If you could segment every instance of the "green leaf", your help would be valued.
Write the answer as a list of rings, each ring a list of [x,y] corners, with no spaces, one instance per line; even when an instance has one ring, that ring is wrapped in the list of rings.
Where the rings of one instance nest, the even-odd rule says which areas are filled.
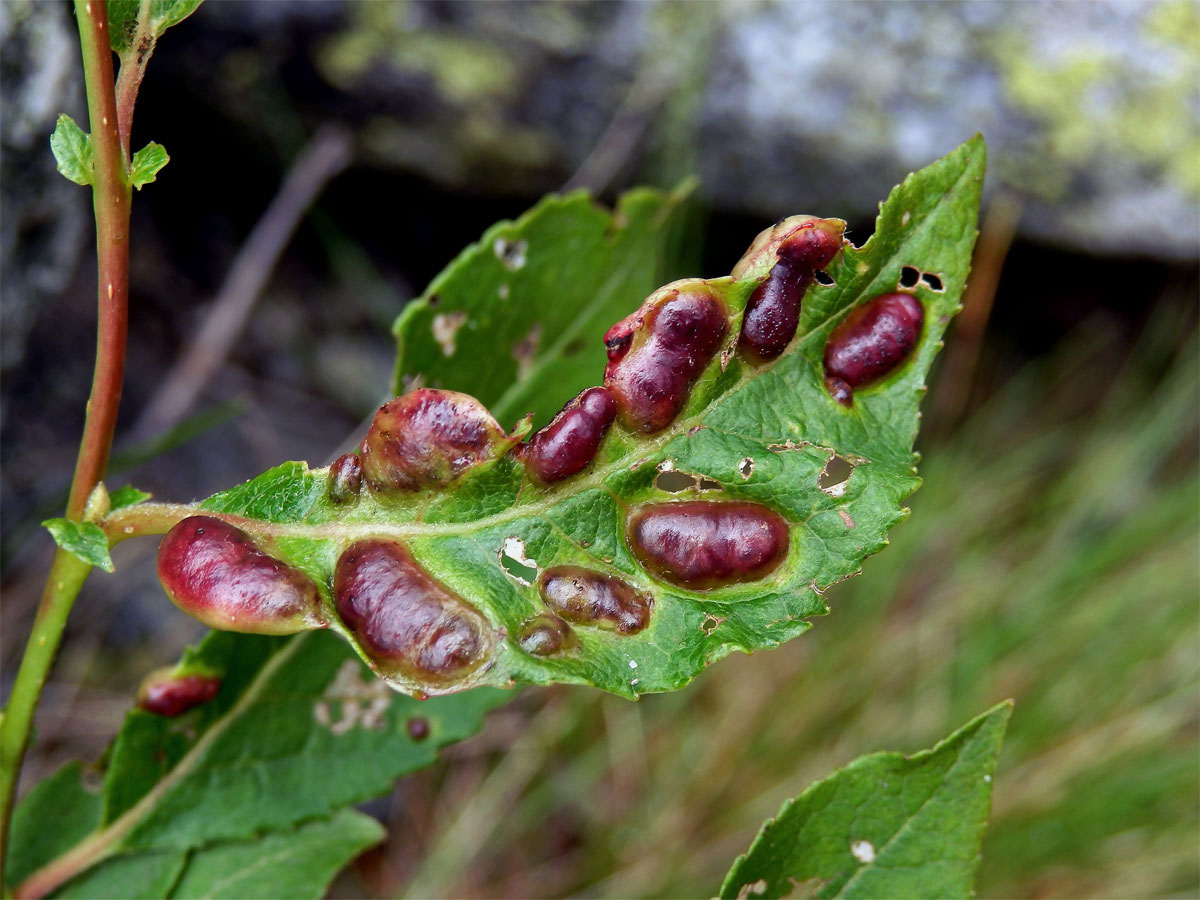
[[[115,569],[109,553],[108,538],[99,526],[91,522],[78,522],[65,518],[53,518],[40,523],[48,529],[58,546],[76,556],[84,562],[110,572]]]
[[[268,845],[286,857],[291,841],[312,842],[322,828],[346,825],[345,816],[327,820],[346,807],[386,792],[398,777],[433,763],[440,748],[476,733],[487,711],[511,699],[510,692],[487,689],[422,701],[396,693],[372,676],[342,641],[324,632],[281,638],[214,632],[182,658],[181,669],[219,673],[223,683],[216,698],[173,720],[132,708],[108,756],[102,796],[83,795],[76,768],[33,790],[17,809],[13,841],[20,851],[7,875],[10,887],[88,838],[88,864],[64,889],[65,895],[100,896],[142,891],[142,896],[166,897],[182,870],[182,884],[202,885],[221,864],[207,862],[193,870],[210,850],[224,854],[227,862],[248,853],[247,847]],[[318,896],[328,874],[353,853],[377,839],[377,829],[368,837],[365,824],[354,818],[344,840],[332,841],[323,856],[315,852],[296,896]],[[257,881],[253,872],[241,871],[229,894],[270,893],[270,884],[286,884],[296,863],[282,859]],[[69,803],[76,819],[64,822],[61,805]]]
[[[142,47],[144,54],[137,62],[144,64],[144,59],[152,51],[154,42],[169,28],[191,15],[200,5],[203,0],[108,0],[108,15],[111,48],[122,56],[124,62],[128,52]]]
[[[12,825],[12,837],[4,874],[10,885],[19,883],[35,870],[68,850],[96,828],[101,818],[103,800],[99,790],[89,790],[82,784],[83,765],[73,761],[33,787],[15,810]]]
[[[157,173],[166,165],[170,158],[163,146],[155,142],[151,142],[140,150],[136,152],[131,162],[130,173],[130,184],[139,190],[145,185],[156,180]]]
[[[58,171],[74,183],[82,185],[91,185],[94,178],[93,151],[89,137],[68,114],[60,114],[54,131],[50,139],[51,148],[56,159]]]
[[[990,804],[992,781],[1001,742],[1013,705],[1006,701],[975,719],[933,748],[910,756],[884,752],[861,757],[784,804],[777,817],[765,823],[748,852],[735,862],[721,889],[720,898],[777,898],[792,895],[798,885],[811,883],[814,891],[804,895],[825,898],[929,897],[970,898]]]
[[[321,898],[337,872],[363,851],[382,840],[385,831],[375,819],[351,810],[344,810],[329,819],[308,822],[294,829],[272,833],[259,840],[214,844],[194,853],[169,896],[176,898],[227,898],[231,900],[274,900],[278,898]]]
[[[152,494],[140,490],[130,485],[125,485],[110,493],[110,512],[126,507],[135,505],[150,499]]]
[[[666,269],[667,246],[678,234],[691,185],[686,183],[670,195],[642,188],[623,195],[615,212],[606,211],[581,191],[563,197],[549,196],[515,222],[499,222],[465,250],[401,314],[395,324],[398,352],[394,391],[399,394],[414,384],[448,387],[475,395],[504,423],[532,411],[538,424],[544,423],[571,396],[594,382],[605,361],[602,333],[674,273]]]
[[[876,232],[861,248],[848,247],[829,270],[835,284],[814,286],[805,300],[799,333],[787,353],[769,366],[747,366],[736,353],[718,354],[692,391],[688,404],[671,427],[648,438],[614,425],[590,470],[547,489],[528,482],[522,465],[510,456],[472,470],[443,491],[386,497],[366,490],[354,505],[336,506],[324,491],[328,473],[292,462],[209,500],[201,508],[256,520],[242,525],[270,543],[272,553],[305,572],[320,586],[335,628],[356,643],[334,614],[330,587],[337,558],[351,542],[366,537],[399,539],[432,576],[479,608],[498,635],[492,663],[455,685],[399,684],[398,689],[434,693],[515,682],[591,684],[625,696],[680,688],[710,663],[731,653],[775,646],[811,628],[809,620],[828,611],[821,592],[858,571],[863,559],[886,546],[888,529],[907,515],[902,501],[918,487],[913,450],[926,374],[960,298],[968,272],[985,159],[982,138],[975,138],[895,188],[881,209]],[[665,584],[645,572],[625,544],[626,511],[642,503],[680,498],[656,486],[656,475],[668,468],[695,478],[692,496],[757,501],[781,513],[792,526],[787,560],[766,579],[700,592]],[[537,589],[511,565],[518,556],[535,568],[572,564],[612,573],[655,596],[650,625],[634,636],[579,627],[577,649],[548,657],[531,656],[516,641],[524,622],[545,610]],[[837,405],[823,386],[823,351],[829,335],[850,310],[898,287],[905,266],[936,275],[938,291],[923,283],[914,288],[926,309],[923,335],[911,358],[887,380],[856,392],[852,409]],[[733,312],[730,342],[739,332],[741,310],[762,275],[705,279]],[[492,378],[508,346],[499,341],[491,351],[472,345],[469,359]],[[560,273],[566,280],[602,286],[610,274],[591,269],[586,263]],[[460,365],[432,382],[457,390],[474,384],[476,374]],[[449,280],[470,274],[461,257],[435,285],[449,296]],[[837,456],[853,470],[835,487],[827,479]],[[414,313],[400,327],[408,342],[403,359],[413,354]],[[530,239],[524,252],[531,267],[538,246]],[[591,215],[591,206],[573,199],[568,206]],[[547,306],[550,301],[525,296],[522,305]],[[503,387],[493,386],[493,403],[503,401]]]

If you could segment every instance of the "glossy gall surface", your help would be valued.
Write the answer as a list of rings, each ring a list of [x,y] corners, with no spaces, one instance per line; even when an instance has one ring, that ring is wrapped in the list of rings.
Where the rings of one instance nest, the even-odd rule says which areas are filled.
[[[593,459],[616,414],[616,403],[610,391],[603,387],[587,388],[568,403],[549,424],[535,433],[521,449],[521,457],[533,477],[544,483],[553,483],[582,471]]]
[[[656,576],[672,584],[699,590],[758,580],[773,572],[787,555],[789,540],[788,524],[780,515],[766,507],[752,502],[689,501],[648,504],[635,511],[628,521],[628,543],[639,560]]]
[[[556,615],[542,614],[532,618],[523,624],[518,635],[518,642],[522,650],[533,655],[548,656],[569,648],[576,643],[575,637],[568,624]]]
[[[345,624],[355,633],[365,653],[373,660],[381,673],[436,685],[463,678],[490,658],[496,636],[477,609],[428,574],[401,543],[382,539],[365,539],[352,544],[340,557],[335,570],[334,591],[336,607]]]
[[[924,310],[919,300],[910,293],[896,292],[879,296],[852,311],[829,336],[824,355],[824,363],[827,385],[837,400],[844,390],[830,379],[837,379],[851,390],[887,377],[908,359],[920,338],[924,317]]]
[[[410,392],[385,404],[377,413],[360,447],[361,465],[367,485],[375,492],[414,491],[445,486],[470,468],[501,456],[515,443],[479,401],[469,395],[451,391],[422,388]]]
[[[723,301],[702,285],[691,285],[654,294],[638,311],[615,325],[605,337],[609,358],[603,384],[613,393],[621,420],[631,430],[644,433],[658,432],[670,424],[686,404],[691,387],[718,350],[728,328],[728,317]]]
[[[739,347],[753,357],[764,361],[778,357],[794,337],[798,326],[802,300],[815,278],[816,271],[829,264],[842,248],[843,223],[839,220],[813,219],[799,226],[779,243],[776,252],[778,261],[772,266],[766,280],[755,289],[748,301],[742,324]]]
[[[168,718],[177,717],[196,707],[213,699],[220,690],[221,678],[196,674],[188,675],[175,675],[168,670],[151,673],[143,682],[138,692],[137,702],[139,707],[148,712]]]
[[[328,495],[334,503],[342,504],[351,503],[356,500],[361,489],[363,476],[361,461],[356,453],[351,452],[342,455],[329,467]]]
[[[652,605],[652,595],[640,591],[618,577],[575,566],[562,566],[545,569],[538,578],[539,589],[546,606],[563,619],[576,624],[600,627],[628,635],[641,631],[649,624]]]
[[[245,532],[220,519],[208,516],[192,516],[177,523],[164,537],[158,551],[158,575],[167,595],[184,611],[214,629],[263,634],[288,634],[326,625],[316,585],[301,572],[261,551]]]

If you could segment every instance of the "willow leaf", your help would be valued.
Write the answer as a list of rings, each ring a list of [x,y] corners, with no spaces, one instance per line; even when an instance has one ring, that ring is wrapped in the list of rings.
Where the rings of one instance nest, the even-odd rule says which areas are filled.
[[[484,685],[506,687],[518,682],[590,684],[627,697],[681,687],[711,662],[732,652],[772,647],[809,629],[810,619],[827,611],[821,592],[858,571],[863,559],[886,545],[888,529],[907,515],[902,501],[918,487],[913,449],[927,372],[966,283],[985,162],[984,142],[978,136],[897,186],[881,208],[875,233],[860,249],[849,245],[828,269],[834,284],[813,286],[805,299],[798,333],[783,356],[766,365],[747,364],[735,347],[743,308],[767,269],[704,280],[733,314],[727,344],[698,379],[683,410],[668,428],[647,437],[614,425],[589,469],[550,487],[537,486],[511,454],[475,468],[443,490],[394,495],[364,491],[355,504],[335,504],[327,492],[328,472],[292,462],[204,502],[317,583],[331,626],[369,658],[337,615],[330,587],[338,557],[355,541],[366,537],[400,541],[431,576],[478,608],[489,623],[494,647],[485,664],[450,685],[398,681],[399,689],[439,694]],[[785,516],[790,528],[788,557],[774,572],[760,580],[701,591],[666,584],[642,568],[625,541],[627,517],[641,504],[685,497],[758,502]],[[857,391],[851,408],[836,404],[823,384],[823,354],[829,335],[850,311],[900,286],[908,268],[923,278],[910,288],[925,307],[924,326],[917,346],[903,366],[879,383]],[[650,624],[633,635],[580,626],[577,645],[569,651],[541,657],[523,650],[517,639],[523,624],[546,610],[530,575],[559,565],[577,565],[617,576],[654,597]],[[691,476],[693,488],[672,494],[658,477],[664,470]],[[588,255],[565,278],[603,285],[607,273],[587,269]],[[471,278],[471,269],[458,264],[437,285],[449,294],[456,278]],[[561,246],[546,232],[544,253],[570,256],[569,229]],[[539,309],[549,301],[530,298],[526,301]]]

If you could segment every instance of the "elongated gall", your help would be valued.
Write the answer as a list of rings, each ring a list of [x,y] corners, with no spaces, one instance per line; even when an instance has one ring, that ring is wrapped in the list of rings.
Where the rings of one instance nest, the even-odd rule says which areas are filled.
[[[925,312],[919,300],[910,293],[896,292],[879,296],[852,311],[829,336],[824,355],[824,365],[827,385],[835,399],[848,407],[852,402],[852,390],[883,379],[903,364],[911,354],[920,337]]]
[[[335,605],[344,623],[355,633],[362,648],[384,675],[397,676],[436,687],[462,678],[478,668],[491,656],[495,635],[476,608],[428,574],[401,543],[383,539],[364,539],[353,544],[339,556],[334,579]]]
[[[157,565],[159,578],[168,596],[184,611],[214,629],[263,634],[287,634],[327,625],[316,585],[300,571],[261,551],[245,532],[214,516],[191,516],[176,524],[164,537],[159,548]]]
[[[633,512],[628,523],[628,542],[634,553],[650,571],[663,580],[676,585],[699,590],[762,579],[776,569],[786,556],[789,543],[788,524],[779,514],[760,504],[741,501],[688,501],[648,504]]]
[[[641,631],[649,624],[652,606],[652,597],[615,576],[576,566],[559,566],[544,570],[539,577],[538,584],[543,599],[549,609],[569,622],[604,628],[628,635]]]
[[[602,386],[586,389],[569,402],[548,425],[536,432],[521,449],[521,457],[531,475],[542,483],[554,483],[582,471],[593,459],[616,414],[616,403],[611,392]]]

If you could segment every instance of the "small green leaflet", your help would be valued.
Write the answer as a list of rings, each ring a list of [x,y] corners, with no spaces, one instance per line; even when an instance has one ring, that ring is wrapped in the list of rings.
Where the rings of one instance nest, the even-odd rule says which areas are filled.
[[[918,487],[913,450],[925,378],[967,280],[986,154],[978,136],[898,185],[881,207],[875,234],[861,247],[848,246],[828,270],[834,284],[814,286],[804,300],[799,331],[788,352],[769,365],[749,366],[733,349],[744,304],[765,273],[705,279],[732,312],[729,347],[714,359],[692,390],[687,406],[668,429],[646,438],[614,425],[589,470],[549,488],[534,486],[512,456],[478,467],[442,491],[385,498],[367,491],[351,506],[334,505],[323,490],[328,474],[291,462],[208,500],[200,508],[246,518],[238,525],[270,543],[273,553],[308,574],[319,586],[335,629],[358,646],[336,616],[330,589],[336,559],[352,541],[367,536],[401,541],[432,576],[479,608],[499,636],[493,660],[464,681],[429,691],[518,683],[587,683],[627,697],[682,687],[708,664],[733,652],[773,647],[810,629],[812,618],[828,612],[821,592],[858,571],[863,559],[886,546],[888,530],[908,515],[902,501]],[[560,220],[566,209],[594,216],[591,204],[572,198],[547,204],[470,250],[434,282],[439,301],[400,318],[401,373],[417,358],[437,373],[428,386],[479,391],[497,408],[520,414],[534,406],[512,404],[494,378],[515,371],[511,346],[494,324],[481,325],[482,341],[463,323],[453,341],[471,349],[444,354],[445,332],[433,327],[434,310],[477,309],[479,283],[486,280],[488,303],[505,308],[494,279],[500,270],[513,274],[535,267],[534,253],[573,260],[581,266],[523,285],[520,307],[551,311],[564,284],[604,285],[612,273],[591,268],[604,258],[591,243],[610,239],[606,229],[572,230]],[[789,520],[792,542],[785,562],[766,579],[700,592],[664,584],[643,571],[624,540],[627,511],[641,504],[687,497],[754,501],[772,508]],[[580,626],[578,649],[542,658],[526,653],[516,639],[524,623],[545,609],[537,590],[512,562],[536,569],[573,564],[613,574],[655,597],[651,625],[633,636]],[[923,334],[910,359],[887,379],[856,393],[851,410],[834,403],[823,385],[823,351],[829,335],[850,310],[897,288],[907,266],[937,277],[912,288],[926,310]],[[562,391],[602,380],[602,329],[641,299],[634,298],[589,334],[601,361],[582,376],[538,364],[520,390],[532,398],[546,391],[561,403]],[[668,469],[694,478],[694,487],[677,493],[658,487],[657,476]],[[835,463],[851,472],[834,484]],[[559,222],[557,230],[543,227],[543,217]]]
[[[87,839],[93,848],[61,896],[169,896],[320,896],[332,875],[360,850],[378,840],[378,826],[342,809],[387,791],[397,777],[433,763],[439,748],[476,733],[487,711],[511,699],[511,693],[487,689],[421,702],[391,691],[367,671],[343,642],[325,632],[280,638],[214,632],[180,661],[183,670],[219,673],[223,683],[217,698],[171,720],[133,708],[107,757],[102,787],[85,788],[78,764],[70,765],[33,789],[16,810],[12,851],[5,874],[12,889]],[[265,845],[279,861],[258,874],[243,862]]]
[[[884,752],[861,757],[784,804],[777,817],[765,823],[747,853],[735,862],[721,887],[720,898],[747,900],[793,896],[828,898],[930,897],[970,898],[990,804],[993,774],[1012,704],[1005,701],[975,719],[930,750],[908,756]],[[797,894],[797,886],[811,889]]]
[[[129,180],[131,186],[140,190],[143,186],[156,180],[157,173],[166,165],[170,158],[163,146],[155,142],[151,142],[140,150],[136,152],[131,162]]]
[[[115,570],[109,551],[108,538],[99,526],[91,522],[78,522],[65,518],[52,518],[41,523],[48,529],[58,546],[73,554],[86,563],[103,569],[109,573]]]
[[[61,114],[58,118],[56,127],[50,139],[51,148],[56,159],[58,171],[74,183],[82,185],[90,185],[94,178],[93,151],[89,135],[83,131],[69,115]]]
[[[200,6],[202,0],[108,0],[108,18],[110,33],[110,43],[113,51],[121,55],[124,64],[126,52],[137,47],[139,34],[144,41],[149,37],[148,51],[152,51],[153,43],[170,27],[177,24],[190,15]]]

